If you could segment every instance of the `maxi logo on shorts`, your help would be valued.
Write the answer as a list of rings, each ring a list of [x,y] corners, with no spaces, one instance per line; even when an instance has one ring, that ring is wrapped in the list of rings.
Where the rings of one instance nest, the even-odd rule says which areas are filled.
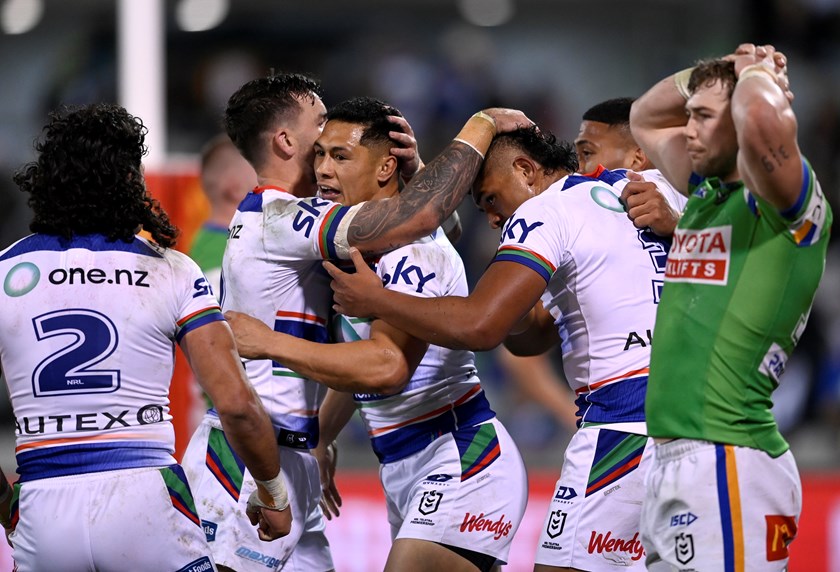
[[[249,560],[265,565],[267,568],[274,569],[280,562],[278,559],[269,555],[265,555],[244,546],[240,546],[236,551],[235,554],[240,557]]]

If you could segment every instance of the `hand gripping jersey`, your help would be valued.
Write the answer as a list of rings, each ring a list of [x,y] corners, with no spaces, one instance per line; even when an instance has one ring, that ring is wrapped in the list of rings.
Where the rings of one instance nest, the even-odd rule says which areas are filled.
[[[406,387],[398,394],[387,396],[375,394],[355,394],[354,399],[368,430],[373,449],[382,464],[397,461],[424,449],[436,438],[457,428],[475,426],[494,417],[477,376],[472,352],[430,345]],[[440,228],[434,234],[382,256],[376,264],[376,270],[386,288],[419,297],[466,296],[468,291],[463,262]],[[343,342],[369,338],[370,320],[337,315],[335,319],[336,336]],[[476,472],[486,467],[499,453],[497,444],[484,443],[482,447],[477,446],[470,463]]]
[[[55,236],[35,234],[22,239],[0,253],[0,279],[3,285],[0,319],[0,359],[14,410],[17,439],[16,456],[22,481],[109,470],[173,465],[174,439],[168,396],[174,358],[174,343],[191,330],[223,317],[199,267],[184,254],[157,246],[137,236],[132,242],[111,242],[101,235],[78,236],[68,241]]]
[[[771,396],[788,359],[805,326],[824,267],[832,213],[810,165],[803,161],[803,184],[797,204],[781,213],[745,188],[742,182],[730,184],[693,175],[689,185],[693,192],[677,230],[666,273],[667,285],[656,324],[657,342],[653,353],[647,405],[648,425],[652,436],[667,438],[690,438],[762,449],[776,458],[788,449],[771,413]]]
[[[626,182],[622,173],[600,169],[596,174],[598,178],[577,175],[564,177],[538,196],[523,203],[504,225],[500,244],[494,262],[514,262],[531,268],[545,279],[547,287],[542,297],[543,305],[554,317],[562,343],[563,367],[568,382],[576,393],[581,423],[625,423],[625,430],[644,433],[644,402],[655,315],[663,284],[669,242],[647,230],[635,229],[619,200],[620,190],[611,183],[621,186]]]
[[[336,234],[345,216],[351,209],[316,197],[299,199],[279,188],[259,187],[244,198],[231,222],[229,238],[223,261],[222,309],[242,312],[260,319],[275,330],[315,342],[328,342],[327,322],[331,304],[330,278],[321,265],[321,260],[347,254],[336,250]],[[279,435],[279,444],[299,448],[312,448],[317,444],[318,434],[317,414],[326,392],[326,388],[299,375],[280,363],[269,360],[252,360],[245,363],[247,374],[268,412]]]

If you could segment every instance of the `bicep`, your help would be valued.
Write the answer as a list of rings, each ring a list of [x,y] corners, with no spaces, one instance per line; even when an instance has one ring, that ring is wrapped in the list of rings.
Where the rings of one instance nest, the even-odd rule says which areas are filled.
[[[738,164],[739,172],[748,189],[760,196],[779,210],[786,210],[795,204],[801,193],[803,181],[803,167],[801,155],[796,138],[796,123],[791,109],[778,112],[768,106],[765,117],[745,122],[738,138],[739,142]]]

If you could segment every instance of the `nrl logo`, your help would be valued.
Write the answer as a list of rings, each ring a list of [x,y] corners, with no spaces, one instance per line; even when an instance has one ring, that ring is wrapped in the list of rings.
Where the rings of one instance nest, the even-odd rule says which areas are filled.
[[[421,498],[418,510],[424,516],[431,514],[437,511],[438,509],[443,495],[439,492],[434,490],[429,491],[425,491]]]
[[[562,534],[566,519],[568,513],[558,509],[550,512],[546,529],[546,532],[549,538],[553,539]]]

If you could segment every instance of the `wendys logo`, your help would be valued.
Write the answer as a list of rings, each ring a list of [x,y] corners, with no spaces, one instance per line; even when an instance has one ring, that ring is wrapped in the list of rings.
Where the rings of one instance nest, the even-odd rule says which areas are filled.
[[[512,527],[512,521],[504,522],[505,516],[503,513],[498,520],[494,521],[484,518],[486,514],[473,515],[467,511],[460,527],[461,532],[489,531],[494,533],[494,540],[498,540],[504,536],[508,536]]]
[[[726,285],[730,263],[731,243],[731,225],[700,230],[676,229],[666,265],[666,280],[676,282],[685,282]]]
[[[646,554],[639,538],[639,533],[637,532],[628,540],[611,537],[611,531],[608,531],[605,535],[596,531],[592,531],[588,547],[588,553],[593,554],[596,552],[600,554],[605,553],[625,553],[633,561],[638,561]]]

